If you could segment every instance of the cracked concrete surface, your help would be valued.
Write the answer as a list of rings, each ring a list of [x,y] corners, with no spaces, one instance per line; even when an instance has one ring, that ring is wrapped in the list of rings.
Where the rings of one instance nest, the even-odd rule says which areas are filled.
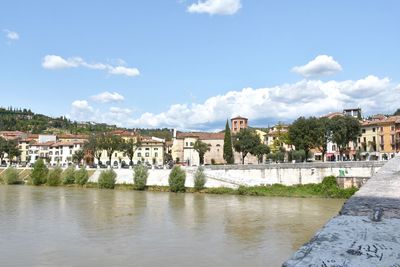
[[[283,266],[303,266],[344,267],[357,266],[400,267],[400,156],[397,156],[380,169],[356,194],[345,203],[338,216],[330,220],[315,236],[310,242],[302,246]]]

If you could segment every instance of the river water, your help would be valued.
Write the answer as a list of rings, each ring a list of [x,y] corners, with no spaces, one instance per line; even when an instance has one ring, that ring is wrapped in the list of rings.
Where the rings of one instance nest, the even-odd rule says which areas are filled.
[[[249,197],[224,195],[188,194],[87,189],[35,187],[29,186],[0,186],[0,266],[194,266],[279,266],[285,260],[300,246],[311,238],[317,230],[339,211],[344,200],[324,199]]]

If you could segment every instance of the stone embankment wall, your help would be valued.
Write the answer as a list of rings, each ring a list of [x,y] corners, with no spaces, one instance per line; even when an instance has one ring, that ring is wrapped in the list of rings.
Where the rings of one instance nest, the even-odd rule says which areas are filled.
[[[353,185],[358,186],[363,183],[377,171],[384,164],[383,162],[346,162],[324,163],[295,163],[259,165],[238,165],[228,166],[224,165],[208,166],[205,167],[205,173],[207,177],[206,187],[225,187],[236,188],[241,185],[250,186],[278,184],[289,185],[315,183],[320,183],[324,177],[332,175],[338,177],[338,182],[346,188]],[[161,169],[153,169],[149,171],[148,185],[168,186],[168,178],[170,170]],[[133,170],[127,169],[117,169],[117,183],[133,183]],[[196,168],[190,167],[186,167],[187,178],[185,186],[189,187],[193,187],[193,178]],[[90,177],[90,181],[96,182],[100,174],[101,170],[96,170],[93,176]]]
[[[344,204],[338,216],[330,220],[315,236],[311,241],[299,249],[283,266],[314,266],[339,267],[362,266],[396,267],[400,266],[400,155],[386,163],[377,173],[376,172],[359,191]]]

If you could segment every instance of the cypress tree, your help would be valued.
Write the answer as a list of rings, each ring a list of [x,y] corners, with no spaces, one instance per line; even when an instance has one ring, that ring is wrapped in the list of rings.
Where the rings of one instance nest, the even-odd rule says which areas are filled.
[[[227,119],[226,125],[224,139],[224,144],[223,157],[227,163],[228,164],[233,164],[234,162],[233,150],[232,146],[232,142],[231,133],[228,120]]]

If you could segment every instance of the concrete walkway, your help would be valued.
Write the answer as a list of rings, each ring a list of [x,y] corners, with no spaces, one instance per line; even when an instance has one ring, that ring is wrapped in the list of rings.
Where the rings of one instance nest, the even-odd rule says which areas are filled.
[[[397,156],[380,169],[356,194],[345,203],[338,216],[330,220],[316,235],[311,241],[299,249],[283,266],[302,266],[345,267],[355,266],[400,267],[400,156]]]

